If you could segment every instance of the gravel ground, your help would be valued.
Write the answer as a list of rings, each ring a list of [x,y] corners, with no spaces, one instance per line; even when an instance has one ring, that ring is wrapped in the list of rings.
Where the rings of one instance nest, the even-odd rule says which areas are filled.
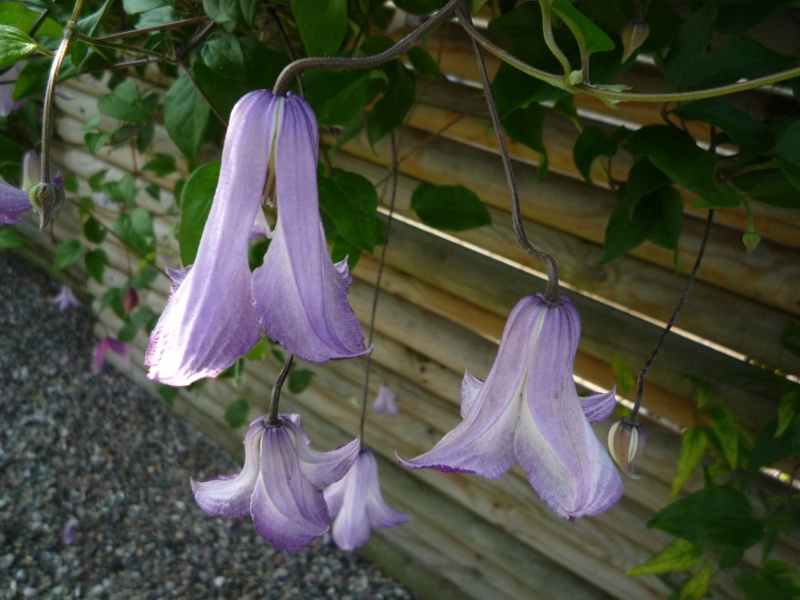
[[[151,598],[388,599],[411,598],[411,594],[359,555],[341,552],[325,539],[298,553],[278,553],[255,533],[250,519],[222,520],[206,516],[194,503],[189,484],[190,477],[202,478],[240,470],[236,461],[120,373],[107,366],[98,377],[90,374],[93,343],[90,318],[86,310],[74,309],[62,313],[50,302],[60,286],[17,257],[0,253],[0,511],[0,598]]]

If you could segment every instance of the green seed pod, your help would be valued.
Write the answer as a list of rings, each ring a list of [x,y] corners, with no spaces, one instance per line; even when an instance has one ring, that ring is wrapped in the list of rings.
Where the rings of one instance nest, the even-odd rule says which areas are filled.
[[[623,44],[623,55],[621,59],[621,63],[625,63],[636,50],[645,42],[648,37],[650,32],[648,23],[642,19],[632,19],[622,28],[621,37]]]
[[[39,214],[40,220],[40,231],[43,231],[52,220],[60,211],[65,199],[65,194],[63,188],[57,184],[40,182],[31,188],[29,194],[30,201],[35,211]]]
[[[608,438],[608,443],[610,455],[625,473],[630,477],[636,479],[642,476],[635,470],[634,463],[644,450],[646,439],[646,434],[644,428],[638,421],[622,418],[613,424],[609,431]]]

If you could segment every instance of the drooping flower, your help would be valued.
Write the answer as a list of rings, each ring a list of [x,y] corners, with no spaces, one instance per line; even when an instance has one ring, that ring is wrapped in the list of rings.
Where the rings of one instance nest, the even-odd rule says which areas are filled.
[[[128,358],[128,350],[126,344],[118,340],[108,337],[99,341],[96,345],[94,351],[94,364],[92,370],[92,375],[98,375],[100,372],[105,361],[106,355],[109,349],[116,353],[124,358]]]
[[[609,430],[608,437],[609,454],[626,474],[633,479],[639,479],[641,476],[635,468],[635,462],[643,454],[646,443],[646,430],[636,419],[622,418],[613,424]]]
[[[25,99],[14,102],[13,95],[17,79],[23,67],[23,62],[18,62],[13,65],[4,71],[0,71],[0,117],[5,117],[20,109],[27,101]]]
[[[64,284],[57,295],[53,297],[52,302],[58,306],[59,311],[63,312],[71,308],[81,307],[81,303],[75,295],[73,291],[68,285]]]
[[[410,469],[431,468],[447,472],[471,473],[489,479],[499,478],[517,461],[522,465],[532,486],[548,507],[560,517],[569,519],[601,513],[614,504],[622,495],[622,481],[609,456],[592,431],[589,422],[605,419],[614,409],[614,391],[578,398],[572,371],[580,333],[579,317],[569,298],[561,296],[557,305],[547,305],[541,294],[521,299],[509,316],[495,361],[484,383],[467,372],[462,383],[461,406],[462,422],[428,452],[412,460],[398,459]]]
[[[274,96],[268,89],[245,95],[233,109],[223,151],[219,183],[193,266],[176,288],[152,334],[145,361],[150,367],[149,378],[176,386],[186,385],[202,377],[214,377],[257,343],[262,328],[290,352],[311,363],[365,355],[363,333],[346,297],[352,280],[345,260],[334,265],[328,255],[318,205],[316,173],[319,129],[308,103],[296,96]],[[263,194],[271,195],[273,180],[278,210],[277,223],[263,265],[250,274],[247,258],[248,242],[252,231],[267,227],[260,214]]]
[[[397,395],[393,393],[387,385],[382,385],[380,388],[373,406],[373,412],[376,414],[381,414],[386,413],[395,416],[401,414],[397,405],[398,399]]]
[[[331,517],[335,517],[333,524],[333,540],[339,548],[349,551],[362,547],[368,540],[372,528],[389,528],[407,522],[410,518],[408,514],[389,508],[384,502],[380,491],[376,460],[371,450],[362,450],[351,468],[343,478],[330,486],[323,492]]]
[[[0,223],[13,224],[21,221],[18,215],[32,209],[33,207],[30,200],[28,191],[32,185],[39,181],[39,157],[36,152],[31,151],[24,153],[22,164],[22,187],[18,189],[8,183],[0,176]]]
[[[256,531],[278,550],[295,551],[308,545],[328,529],[330,521],[329,511],[321,488],[341,479],[354,463],[359,453],[359,439],[330,452],[316,452],[309,448],[310,442],[304,432],[299,415],[282,413],[279,424],[270,425],[266,417],[261,417],[252,422],[244,437],[245,461],[242,471],[238,475],[220,477],[204,482],[191,481],[195,499],[200,508],[210,515],[225,518],[232,518],[252,514]]]

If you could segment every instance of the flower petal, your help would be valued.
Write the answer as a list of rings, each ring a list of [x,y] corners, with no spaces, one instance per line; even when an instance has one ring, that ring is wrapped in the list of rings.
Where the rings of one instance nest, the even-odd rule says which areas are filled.
[[[360,450],[360,440],[356,439],[332,451],[326,452],[320,452],[310,449],[308,439],[303,429],[299,415],[281,415],[281,420],[285,429],[291,432],[295,439],[297,451],[303,476],[316,486],[323,487],[341,479],[349,470],[357,458]]]
[[[339,483],[344,487],[343,500],[333,524],[332,533],[334,541],[339,548],[349,551],[362,546],[368,541],[370,533],[370,526],[367,515],[366,506],[366,474],[361,465],[361,454],[350,470]]]
[[[463,419],[468,414],[484,383],[482,380],[472,375],[467,366],[462,382],[461,395],[460,413]]]
[[[529,334],[540,308],[529,297],[520,301],[510,313],[496,358],[488,376],[473,401],[469,396],[477,387],[477,380],[470,375],[467,379],[467,411],[463,421],[443,438],[432,450],[414,459],[406,460],[398,456],[400,463],[410,469],[433,468],[441,471],[472,473],[488,479],[495,479],[503,475],[515,461],[513,441],[520,410],[522,389],[525,383],[529,341]]]
[[[271,543],[277,550],[295,551],[308,545],[327,530],[329,523],[329,515],[322,491],[310,483],[301,470],[298,447],[305,447],[304,443],[297,445],[298,439],[289,432],[284,419],[282,426],[267,428],[262,438],[261,459],[261,471],[256,482],[250,507],[257,532]]]
[[[609,417],[613,412],[616,406],[615,393],[615,386],[608,392],[599,392],[580,398],[580,402],[585,416],[590,423],[601,421]]]
[[[248,351],[259,340],[260,330],[259,318],[253,306],[247,257],[249,235],[260,207],[275,124],[273,95],[268,91],[257,91],[246,95],[234,107],[224,145],[219,182],[194,264],[170,299],[151,337],[145,361],[151,368],[148,376],[152,379],[175,386],[185,385],[204,377],[214,377]]]
[[[270,337],[278,341],[290,352],[307,361],[318,363],[367,354],[360,325],[346,298],[352,279],[344,265],[333,265],[328,253],[319,211],[316,173],[318,146],[317,124],[311,109],[300,97],[275,98],[282,108],[278,115],[278,131],[275,143],[275,170],[278,217],[273,237],[262,266],[253,273],[253,292],[257,310]]]
[[[0,222],[10,224],[21,222],[17,215],[32,209],[28,193],[12,186],[0,177]],[[0,88],[5,87],[0,84]]]
[[[392,509],[384,502],[380,489],[376,459],[370,450],[366,450],[359,456],[359,460],[356,464],[364,474],[365,481],[364,486],[367,492],[366,503],[366,510],[371,528],[384,528],[393,527],[399,524],[407,522],[411,518],[408,514],[402,511]]]
[[[203,482],[190,481],[196,501],[200,508],[210,515],[225,518],[233,518],[248,514],[255,484],[260,472],[260,446],[261,436],[265,429],[262,417],[252,422],[244,437],[245,461],[241,472],[236,475],[223,476]]]
[[[9,83],[0,83],[0,117],[4,117],[18,110],[27,102],[27,99],[16,101],[13,100],[13,93],[16,85]],[[0,82],[15,82],[20,74],[24,63],[22,62],[17,62],[6,70],[0,73]]]
[[[547,306],[538,294],[534,299],[542,308],[532,337],[525,397],[526,409],[522,409],[514,444],[517,457],[527,474],[531,484],[548,507],[561,517],[570,519],[597,514],[607,509],[618,500],[622,492],[621,480],[608,455],[594,434],[584,414],[572,376],[572,370],[580,332],[579,317],[570,300],[563,296],[561,306]]]

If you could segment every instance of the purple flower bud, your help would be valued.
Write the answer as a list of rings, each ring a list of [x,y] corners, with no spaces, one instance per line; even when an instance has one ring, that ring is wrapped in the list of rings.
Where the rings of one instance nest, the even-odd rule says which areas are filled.
[[[637,479],[642,476],[635,470],[634,462],[644,451],[646,440],[646,433],[644,428],[638,421],[634,421],[627,418],[622,418],[613,424],[609,431],[608,438],[609,452],[614,460],[629,477]]]

